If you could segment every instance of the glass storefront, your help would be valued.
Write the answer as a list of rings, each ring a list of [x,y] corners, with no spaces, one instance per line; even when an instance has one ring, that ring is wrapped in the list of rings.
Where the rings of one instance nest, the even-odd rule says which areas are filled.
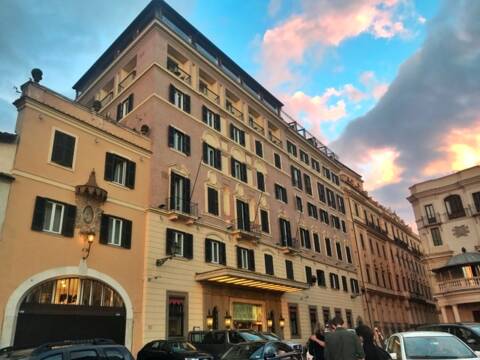
[[[233,327],[236,329],[250,329],[258,331],[264,331],[263,320],[263,310],[262,306],[258,304],[243,303],[233,302]]]

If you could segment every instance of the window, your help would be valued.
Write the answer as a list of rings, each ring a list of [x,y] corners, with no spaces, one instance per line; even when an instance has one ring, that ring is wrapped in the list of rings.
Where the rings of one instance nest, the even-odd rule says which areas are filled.
[[[295,196],[296,211],[297,210],[301,212],[303,212],[303,205],[302,198],[298,197],[300,196]]]
[[[176,88],[172,85],[170,85],[169,92],[169,99],[170,103],[171,103],[180,109],[188,113],[190,113],[190,96],[187,95]]]
[[[346,213],[344,199],[342,196],[338,195],[337,194],[337,199],[338,207],[339,211],[343,213],[344,214]]]
[[[330,320],[330,309],[325,307],[321,309],[323,314],[324,325],[327,326]]]
[[[133,190],[135,183],[135,177],[136,167],[136,163],[114,154],[106,152],[106,154],[104,179],[127,187]]]
[[[326,287],[326,285],[325,272],[322,270],[318,270],[316,271],[317,277],[317,282],[318,286],[322,287]]]
[[[341,224],[342,230],[344,233],[348,233],[347,232],[346,224],[344,220],[341,220]]]
[[[257,187],[260,191],[264,192],[265,190],[265,181],[264,174],[258,171],[257,172]]]
[[[76,212],[76,208],[75,206],[63,203],[37,196],[35,203],[31,229],[35,231],[42,231],[54,233],[69,237],[73,237],[74,231]]]
[[[167,317],[168,325],[168,338],[182,338],[186,336],[185,329],[187,328],[186,323],[186,317],[185,312],[188,308],[186,305],[186,298],[182,296],[176,296],[168,295],[168,312]]]
[[[356,203],[354,203],[355,213],[356,216],[359,217],[359,211],[358,204]]]
[[[311,158],[311,164],[312,168],[318,172],[320,172],[320,166],[319,162],[315,159]]]
[[[290,330],[291,336],[292,338],[296,338],[300,337],[299,327],[298,318],[298,308],[296,304],[289,304],[289,308],[288,306],[289,312]]]
[[[315,252],[321,253],[320,240],[319,235],[316,233],[314,233],[313,236],[314,244],[314,248]]]
[[[274,154],[274,163],[276,168],[281,169],[282,167],[281,162],[281,158],[279,154],[275,153]]]
[[[346,319],[347,327],[350,329],[354,328],[353,321],[353,315],[351,310],[346,309],[345,311],[346,315]]]
[[[308,230],[301,228],[300,227],[300,232],[301,246],[308,249],[311,249],[310,233]]]
[[[291,229],[290,222],[284,219],[280,218],[279,221],[280,230],[281,246],[290,246],[290,248],[293,244],[292,245]]]
[[[475,207],[476,212],[479,213],[480,213],[480,192],[476,192],[472,194],[473,199]]]
[[[336,209],[335,195],[333,191],[327,188],[326,187],[327,199],[327,204],[331,207],[335,209]]]
[[[104,350],[107,360],[127,360],[128,357],[119,349],[115,348],[104,348]]]
[[[207,238],[205,240],[205,262],[210,263],[226,265],[226,247],[224,243],[214,240]]]
[[[465,216],[465,211],[463,207],[462,201],[459,195],[455,194],[447,197],[444,200],[447,212],[449,219],[452,219]]]
[[[170,182],[170,193],[169,210],[179,211],[183,213],[190,214],[191,210],[190,197],[190,180],[187,178],[172,172]]]
[[[219,205],[218,194],[218,190],[215,189],[211,187],[207,187],[207,212],[210,214],[218,216],[219,214]]]
[[[286,272],[287,279],[294,280],[294,274],[293,265],[292,261],[288,260],[285,260]]]
[[[327,256],[332,257],[332,255],[331,240],[329,238],[325,238],[326,251],[327,255]]]
[[[352,260],[351,250],[349,246],[346,246],[346,252],[347,262],[351,264],[352,264],[353,261]]]
[[[329,223],[329,216],[328,212],[322,209],[320,209],[320,220],[326,224],[328,225]]]
[[[295,157],[297,157],[297,149],[296,145],[287,140],[287,152]]]
[[[175,128],[171,126],[169,126],[168,131],[168,143],[169,147],[185,154],[189,156],[190,154],[190,136],[187,135]]]
[[[237,229],[248,231],[250,231],[250,221],[249,208],[249,204],[240,200],[236,199],[237,225]]]
[[[358,294],[359,292],[359,285],[357,280],[352,278],[353,279],[350,279],[351,292],[355,294]]]
[[[427,221],[429,224],[433,224],[436,223],[436,218],[434,208],[432,204],[427,204],[429,205],[425,205],[425,210]]]
[[[257,140],[255,140],[255,151],[256,155],[263,158],[263,145],[261,141]]]
[[[94,360],[98,359],[98,355],[96,351],[88,349],[89,350],[85,350],[71,351],[70,354],[70,360]]]
[[[181,257],[188,259],[193,259],[193,235],[173,229],[167,228],[166,233],[166,254]]]
[[[324,203],[326,202],[325,187],[323,184],[317,183],[317,187],[319,196],[319,200]]]
[[[342,288],[344,292],[348,292],[348,285],[347,278],[344,276],[341,277],[342,283]]]
[[[124,117],[130,112],[132,111],[133,107],[133,100],[134,98],[132,93],[128,97],[117,105],[117,121],[121,120]]]
[[[261,230],[261,231],[265,233],[270,233],[269,228],[269,216],[267,211],[262,209],[260,211]]]
[[[365,249],[365,245],[364,241],[363,234],[360,234],[360,238],[361,246],[363,250]]]
[[[221,170],[222,166],[221,161],[221,151],[217,149],[216,149],[205,142],[203,142],[203,162],[219,170]]]
[[[265,266],[265,270],[266,274],[270,275],[274,275],[273,258],[273,256],[269,254],[264,254]]]
[[[316,306],[309,306],[309,316],[311,332],[309,333],[314,334],[315,332],[318,321],[318,317],[317,310]]]
[[[254,251],[253,250],[240,247],[237,246],[237,264],[238,268],[248,270],[255,271]]]
[[[235,178],[246,183],[247,181],[247,171],[246,164],[240,162],[232,157],[231,160],[231,175]]]
[[[305,190],[307,194],[312,195],[312,190],[311,181],[310,177],[306,174],[304,174],[304,178]]]
[[[328,168],[324,167],[323,168],[323,173],[324,177],[325,177],[330,180],[330,170]]]
[[[302,150],[300,150],[300,160],[303,162],[308,165],[309,163],[309,155],[305,152]]]
[[[431,228],[431,234],[434,247],[435,246],[439,246],[443,245],[443,242],[441,237],[440,230],[439,228],[435,227],[436,228]]]
[[[343,257],[341,244],[337,242],[336,245],[337,258],[341,261],[343,261]]]
[[[332,227],[335,227],[336,229],[340,229],[341,225],[340,227],[340,220],[337,216],[333,215],[331,215]]]
[[[331,273],[330,274],[330,287],[333,289],[338,290],[340,289],[339,278],[337,274]]]
[[[312,271],[311,267],[307,266],[305,266],[305,270],[306,280],[307,284],[312,284]]]
[[[210,127],[218,131],[221,131],[220,115],[216,113],[215,113],[206,107],[204,105],[202,108],[202,121]]]
[[[367,281],[370,283],[372,283],[371,279],[370,266],[368,265],[366,265],[366,269]]]
[[[55,130],[51,155],[51,162],[52,162],[65,167],[72,168],[75,149],[76,138],[72,136],[57,130]]]
[[[245,132],[242,130],[241,130],[232,124],[230,124],[230,138],[235,142],[241,145],[241,146],[245,146]]]
[[[291,166],[291,172],[292,186],[296,187],[299,189],[303,190],[303,188],[301,174],[300,170],[298,169],[293,166]]]
[[[131,245],[132,222],[128,220],[113,216],[105,214],[103,214],[101,218],[100,243],[104,244],[113,245],[129,249]]]
[[[339,177],[335,174],[332,172],[331,174],[331,178],[332,182],[336,184],[337,185],[339,185]]]
[[[288,203],[287,192],[287,190],[283,187],[277,184],[275,184],[275,198],[285,203]]]
[[[315,205],[308,202],[307,205],[308,216],[309,216],[315,219],[318,219],[318,211],[316,206]]]

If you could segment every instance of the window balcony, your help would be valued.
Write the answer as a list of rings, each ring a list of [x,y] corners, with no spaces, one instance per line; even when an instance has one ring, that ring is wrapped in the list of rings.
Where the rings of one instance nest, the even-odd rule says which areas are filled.
[[[179,66],[179,64],[169,57],[167,59],[167,69],[176,76],[183,81],[188,84],[192,83],[191,82],[191,78],[190,74],[189,74]]]
[[[252,241],[256,243],[258,242],[261,236],[260,225],[249,222],[242,222],[235,221],[231,223],[231,229],[233,237],[237,239],[237,241]]]
[[[125,78],[119,82],[118,87],[118,92],[120,92],[126,88],[126,87],[132,83],[136,76],[136,70],[133,70],[125,76]]]
[[[292,239],[290,243],[282,241],[279,245],[282,247],[282,252],[285,254],[289,254],[294,255],[299,253],[301,249],[300,244],[300,243],[297,239],[293,238]]]
[[[235,107],[231,101],[227,99],[225,105],[226,110],[235,117],[241,120],[243,120],[243,114],[239,109]]]
[[[103,97],[100,101],[101,105],[101,108],[105,107],[113,98],[113,95],[114,97],[113,91],[111,91]]]
[[[199,91],[209,99],[214,102],[218,104],[219,102],[219,95],[212,91],[205,82],[201,81],[199,83]]]
[[[470,278],[462,278],[454,279],[443,281],[437,283],[437,288],[438,292],[443,294],[451,292],[465,291],[474,290],[480,290],[480,277],[472,277]]]
[[[261,134],[264,134],[264,127],[259,124],[252,116],[249,116],[249,126],[253,129]]]
[[[441,217],[442,216],[438,213],[437,213],[432,217],[422,216],[418,221],[417,219],[417,223],[419,227],[420,228],[432,226],[438,226],[442,224]]]
[[[198,218],[198,204],[191,202],[185,198],[177,197],[170,197],[166,199],[166,207],[169,214],[169,219],[173,221],[178,221],[183,222],[187,224],[193,224]]]
[[[270,130],[269,133],[269,137],[270,141],[276,145],[280,146],[281,147],[282,147],[282,143],[281,139],[280,139],[274,135],[273,134]]]

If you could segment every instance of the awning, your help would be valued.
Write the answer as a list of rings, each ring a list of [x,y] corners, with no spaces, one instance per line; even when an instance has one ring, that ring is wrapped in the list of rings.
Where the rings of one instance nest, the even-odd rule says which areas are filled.
[[[218,284],[222,284],[234,286],[255,288],[279,292],[293,292],[308,289],[309,285],[306,283],[277,277],[240,269],[226,267],[219,269],[201,273],[197,273],[195,279],[201,282],[209,282]]]

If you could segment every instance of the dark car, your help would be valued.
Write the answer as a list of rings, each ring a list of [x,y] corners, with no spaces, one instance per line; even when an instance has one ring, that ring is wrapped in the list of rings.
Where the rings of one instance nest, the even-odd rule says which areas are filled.
[[[221,360],[247,360],[270,359],[274,360],[278,359],[287,360],[300,360],[302,359],[301,355],[295,351],[288,345],[282,342],[276,341],[257,341],[253,342],[249,342],[238,344],[233,346],[222,356]]]
[[[119,360],[134,360],[133,356],[124,346],[116,344],[114,341],[106,339],[92,339],[90,340],[80,340],[49,343],[30,349],[16,350],[11,347],[0,349],[0,360],[64,360],[68,359],[73,360],[77,359],[100,360],[106,359]]]
[[[235,330],[216,330],[212,331],[193,331],[188,333],[188,340],[198,348],[213,355],[215,359],[219,359],[229,348],[236,344],[253,341],[263,341],[264,339],[256,332],[248,330],[243,330],[239,331]]]
[[[282,341],[291,347],[297,352],[302,354],[304,350],[304,346],[300,343],[296,341],[290,340],[283,340],[276,334],[272,332],[260,332],[260,333],[266,340],[275,341]]]
[[[195,346],[190,343],[185,341],[165,340],[156,340],[146,344],[139,352],[137,356],[137,360],[181,360],[185,359],[208,360],[213,360],[213,357],[209,354],[198,350]]]
[[[420,326],[415,330],[424,331],[434,331],[447,332],[452,334],[456,336],[466,344],[474,351],[480,351],[480,323],[452,323],[450,324],[433,324]]]

